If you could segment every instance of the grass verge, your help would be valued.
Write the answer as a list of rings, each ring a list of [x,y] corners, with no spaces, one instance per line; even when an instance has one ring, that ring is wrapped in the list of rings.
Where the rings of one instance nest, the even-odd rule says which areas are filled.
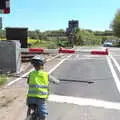
[[[0,75],[0,86],[6,83],[8,79],[7,75]]]

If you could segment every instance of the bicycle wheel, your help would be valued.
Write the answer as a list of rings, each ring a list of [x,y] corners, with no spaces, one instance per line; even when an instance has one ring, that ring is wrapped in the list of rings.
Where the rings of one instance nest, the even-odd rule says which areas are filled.
[[[24,120],[34,120],[32,117],[32,115],[28,115],[26,119]]]

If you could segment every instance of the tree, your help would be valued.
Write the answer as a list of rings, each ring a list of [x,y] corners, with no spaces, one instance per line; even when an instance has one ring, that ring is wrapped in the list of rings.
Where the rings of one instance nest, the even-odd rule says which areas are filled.
[[[116,13],[111,25],[111,27],[115,36],[120,37],[120,8]]]
[[[0,39],[5,39],[6,38],[5,31],[4,30],[0,30]]]
[[[75,37],[75,44],[78,45],[83,45],[84,42],[81,34],[81,30],[79,28],[76,30]]]
[[[29,38],[34,39],[36,39],[34,31],[29,31],[28,34]]]
[[[76,33],[76,43],[75,41],[76,45],[100,45],[101,44],[101,40],[102,40],[100,36],[96,36],[95,37],[94,32],[87,30],[82,30],[78,29]]]
[[[109,30],[105,30],[104,32],[104,36],[113,36],[113,32]]]

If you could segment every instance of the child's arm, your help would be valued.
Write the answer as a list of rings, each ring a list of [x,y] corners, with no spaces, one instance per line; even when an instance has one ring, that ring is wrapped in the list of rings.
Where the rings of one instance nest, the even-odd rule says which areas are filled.
[[[27,84],[29,84],[29,76],[27,79]]]
[[[30,73],[27,78],[27,84],[29,84]]]
[[[49,75],[49,81],[55,83],[59,83],[60,81],[56,78],[51,75]]]

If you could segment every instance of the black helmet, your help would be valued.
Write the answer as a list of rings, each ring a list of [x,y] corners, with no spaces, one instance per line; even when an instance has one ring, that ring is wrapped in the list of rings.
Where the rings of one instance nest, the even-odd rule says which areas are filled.
[[[40,55],[37,55],[33,57],[31,61],[32,64],[35,65],[44,65],[45,61],[45,58],[44,57]]]

